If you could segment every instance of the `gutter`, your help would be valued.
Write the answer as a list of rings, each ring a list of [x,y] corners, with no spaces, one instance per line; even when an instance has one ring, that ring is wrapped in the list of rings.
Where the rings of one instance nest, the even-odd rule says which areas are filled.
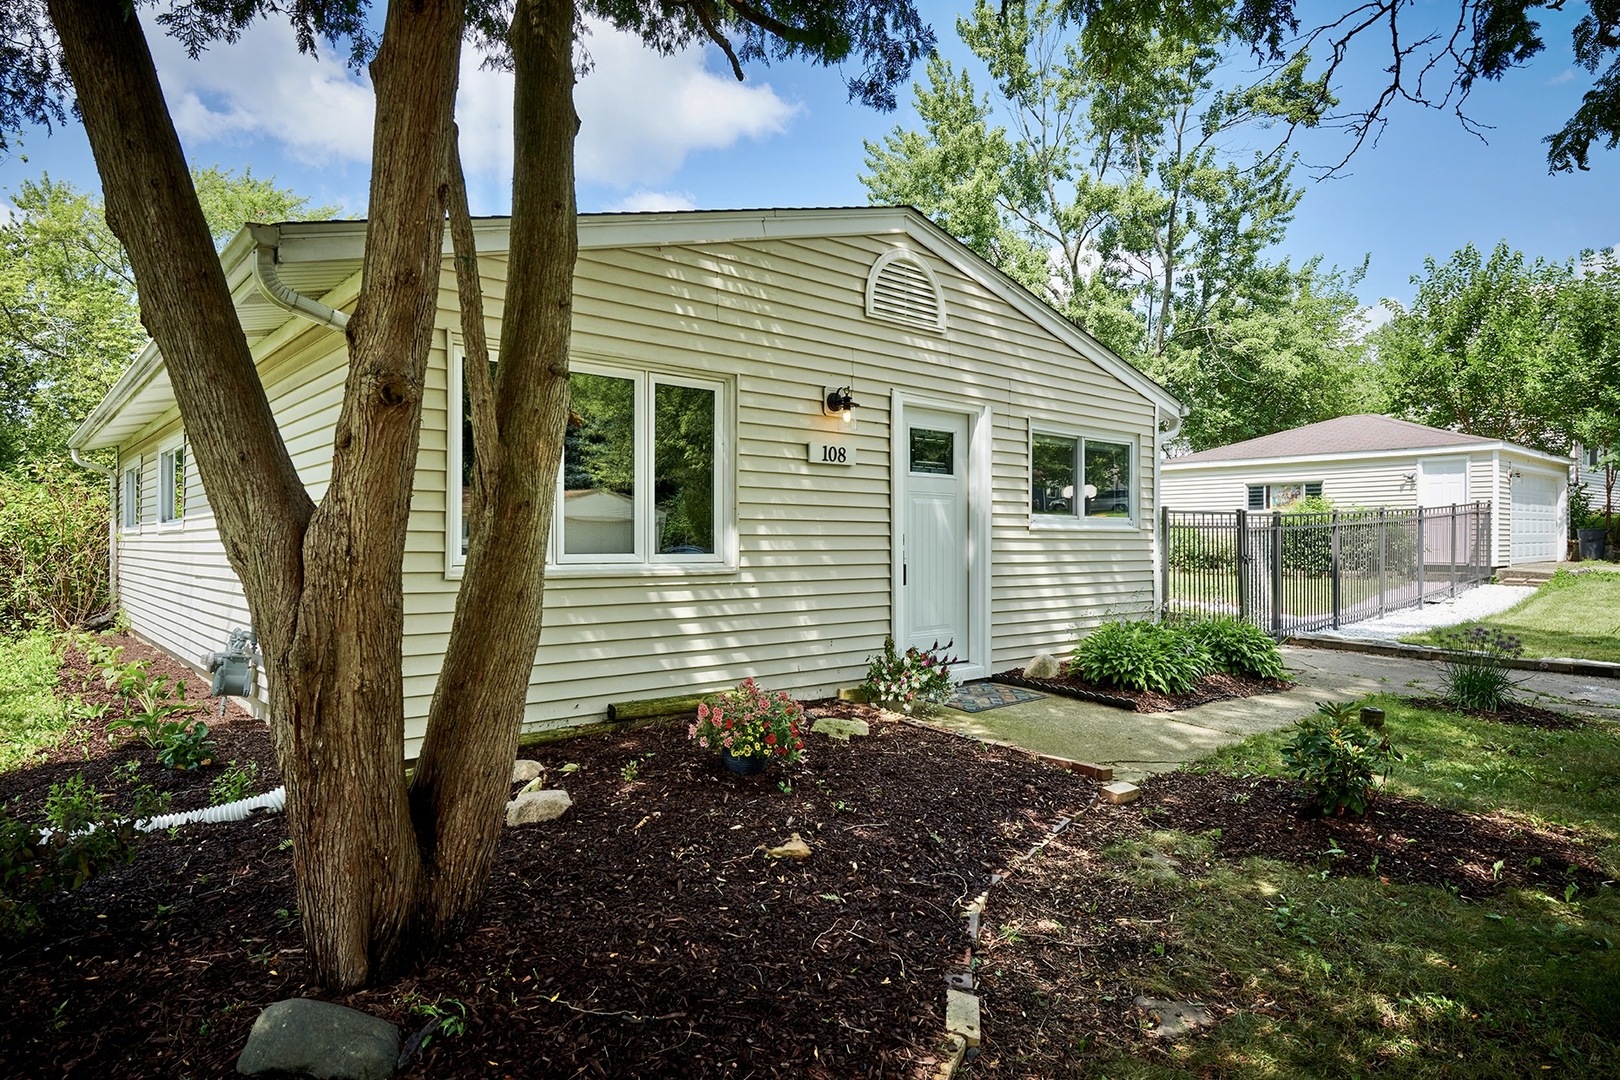
[[[99,474],[107,479],[109,498],[109,515],[107,523],[109,548],[109,603],[114,610],[118,607],[118,550],[117,523],[119,519],[119,509],[118,473],[116,469],[109,469],[83,457],[78,446],[69,446],[69,455],[74,464],[89,471]]]
[[[345,330],[350,318],[348,314],[314,300],[296,291],[281,280],[277,268],[277,261],[280,239],[280,228],[273,225],[251,224],[247,227],[255,244],[254,259],[252,270],[255,283],[266,298],[282,309],[316,323],[341,331]]]
[[[1159,406],[1154,404],[1154,485],[1155,497],[1153,557],[1154,595],[1155,614],[1162,617],[1166,600],[1164,593],[1168,537],[1163,526],[1165,520],[1162,481],[1165,444],[1177,438],[1187,415],[1179,411],[1172,413],[1170,427],[1161,430],[1159,416]]]

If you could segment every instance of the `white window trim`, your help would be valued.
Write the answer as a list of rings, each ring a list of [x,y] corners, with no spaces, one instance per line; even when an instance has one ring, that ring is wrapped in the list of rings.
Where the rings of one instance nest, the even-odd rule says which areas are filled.
[[[944,294],[937,277],[927,261],[918,253],[906,248],[894,248],[878,256],[868,274],[865,289],[865,312],[868,318],[914,329],[930,330],[935,333],[944,334],[947,328],[947,315]],[[876,306],[877,286],[884,270],[894,262],[904,262],[921,272],[932,290],[936,311],[935,317],[931,324],[923,321],[901,318],[879,311]]]
[[[121,474],[119,518],[121,530],[129,533],[139,532],[141,527],[141,501],[142,461],[138,457],[133,464],[126,465]]]
[[[1302,491],[1302,498],[1325,497],[1325,480],[1315,480],[1281,479],[1250,482],[1246,482],[1244,506],[1251,513],[1287,512],[1286,508],[1278,508],[1273,505],[1275,493],[1274,489],[1281,486],[1299,485]],[[1253,488],[1261,488],[1264,493],[1264,507],[1257,509],[1248,507],[1248,491]],[[1314,485],[1321,489],[1314,497],[1310,492],[1309,488]]]
[[[1031,531],[1134,531],[1142,528],[1138,440],[1132,435],[1109,434],[1096,430],[1080,429],[1031,421],[1027,435],[1024,480],[1026,513]],[[1076,509],[1067,514],[1036,514],[1030,504],[1029,490],[1033,479],[1034,439],[1038,435],[1077,440],[1077,488],[1080,493],[1075,500]],[[1078,510],[1084,505],[1084,443],[1088,440],[1127,448],[1130,456],[1129,517],[1125,519],[1085,515]]]
[[[636,553],[617,556],[563,556],[561,549],[564,494],[559,471],[551,534],[547,539],[547,576],[650,576],[734,573],[738,568],[738,541],[734,442],[735,392],[732,380],[658,365],[636,364],[578,355],[570,361],[571,371],[629,379],[635,383],[637,418],[634,450],[637,503],[647,497],[646,512],[636,515]],[[715,393],[715,552],[698,555],[671,555],[652,552],[655,515],[650,502],[653,485],[653,393],[658,383],[710,390]],[[465,557],[461,550],[461,479],[463,465],[460,426],[463,403],[464,347],[454,342],[448,373],[446,427],[447,440],[445,578],[458,581],[465,573]]]
[[[186,519],[184,502],[179,509],[179,513],[172,516],[174,492],[174,455],[178,451],[183,453],[180,481],[183,486],[187,483],[186,472],[191,465],[185,437],[182,433],[160,447],[158,454],[158,482],[156,520],[160,528],[183,528]]]

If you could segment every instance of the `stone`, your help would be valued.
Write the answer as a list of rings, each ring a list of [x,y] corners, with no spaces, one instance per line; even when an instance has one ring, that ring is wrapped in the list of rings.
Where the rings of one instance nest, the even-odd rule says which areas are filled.
[[[1134,784],[1124,781],[1117,781],[1101,787],[1101,795],[1106,802],[1117,805],[1127,804],[1136,800],[1140,796],[1139,788]]]
[[[562,816],[573,804],[568,792],[558,789],[524,791],[507,804],[506,821],[507,826],[516,826],[556,820]]]
[[[848,742],[851,736],[863,737],[870,734],[869,724],[862,720],[824,717],[816,720],[811,727],[812,732],[842,741]]]
[[[811,848],[795,831],[789,840],[780,846],[767,849],[767,856],[774,858],[791,858],[800,860],[809,858],[811,854]]]
[[[962,1037],[969,1047],[978,1047],[981,1042],[980,1019],[980,1002],[977,996],[960,990],[948,989],[946,1007],[946,1029],[948,1033]]]
[[[965,1039],[958,1035],[948,1035],[942,1049],[942,1059],[936,1066],[933,1074],[934,1080],[951,1080],[963,1062],[967,1046]]]
[[[1050,653],[1038,653],[1025,667],[1023,673],[1024,677],[1034,679],[1050,679],[1059,677],[1062,673],[1062,664]]]
[[[394,1074],[400,1050],[400,1036],[395,1026],[375,1016],[328,1002],[304,998],[278,1001],[265,1008],[255,1022],[236,1066],[241,1075],[290,1074],[325,1080],[381,1080]]]
[[[1154,1016],[1158,1026],[1149,1033],[1155,1037],[1174,1039],[1213,1025],[1214,1021],[1207,1009],[1195,1003],[1155,999],[1139,995],[1133,1000],[1136,1007]]]
[[[525,783],[535,780],[540,776],[542,769],[539,763],[530,759],[517,759],[514,763],[510,782],[517,783]]]

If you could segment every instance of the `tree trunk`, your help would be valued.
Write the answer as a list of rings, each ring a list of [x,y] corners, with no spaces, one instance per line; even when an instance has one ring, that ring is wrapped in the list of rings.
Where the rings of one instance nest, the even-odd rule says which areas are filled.
[[[423,915],[430,934],[452,934],[463,928],[486,890],[540,630],[545,560],[566,421],[568,356],[577,237],[573,157],[578,122],[572,101],[573,4],[569,0],[528,0],[518,6],[511,33],[515,80],[514,185],[507,284],[497,376],[499,450],[484,510],[471,529],[467,561],[447,650],[411,790],[412,811],[424,838],[429,880]]]
[[[133,7],[94,0],[51,0],[49,7],[103,181],[109,223],[129,252],[139,290],[143,322],[161,350],[229,558],[241,581],[267,660],[272,731],[286,784],[299,902],[313,976],[331,989],[348,989],[373,981],[399,959],[417,926],[428,885],[406,798],[402,738],[402,557],[418,441],[426,360],[436,309],[444,213],[442,177],[459,61],[462,6],[445,2],[390,5],[373,73],[377,103],[370,210],[362,292],[349,329],[350,371],[337,429],[331,485],[315,511],[284,447],[238,321]]]

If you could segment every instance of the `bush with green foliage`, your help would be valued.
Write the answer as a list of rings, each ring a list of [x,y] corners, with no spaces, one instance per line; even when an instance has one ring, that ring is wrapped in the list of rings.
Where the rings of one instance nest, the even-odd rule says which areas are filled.
[[[1079,642],[1067,667],[1069,673],[1098,684],[1171,695],[1188,693],[1214,666],[1210,652],[1200,641],[1174,624],[1139,621],[1116,621],[1101,624]]]
[[[1226,527],[1207,529],[1184,525],[1171,527],[1167,539],[1167,564],[1173,570],[1192,573],[1234,570],[1237,556],[1235,535]]]
[[[212,763],[215,747],[206,722],[172,721],[163,725],[156,746],[156,758],[159,763],[178,770],[187,771]]]
[[[1183,624],[1186,633],[1208,650],[1215,669],[1239,676],[1267,679],[1283,679],[1285,675],[1281,652],[1275,640],[1251,622],[1234,616],[1217,616]]]
[[[1356,712],[1356,705],[1318,703],[1318,714],[1298,722],[1298,733],[1282,750],[1285,762],[1299,779],[1310,785],[1316,805],[1323,815],[1364,814],[1375,792],[1374,778],[1381,770],[1386,781],[1390,769],[1401,756],[1392,746],[1388,737],[1370,732],[1350,718]]]
[[[213,781],[210,787],[210,799],[212,805],[222,805],[240,801],[249,797],[257,784],[258,766],[256,762],[250,761],[243,765],[232,759],[222,774]]]
[[[0,473],[0,631],[34,627],[67,628],[109,607],[108,497],[101,480],[74,469],[41,481]]]
[[[1434,641],[1447,653],[1443,660],[1442,698],[1455,708],[1499,713],[1512,703],[1512,690],[1517,681],[1511,675],[1507,662],[1523,656],[1523,646],[1518,638],[1501,630],[1477,625],[1448,628],[1434,632]]]
[[[68,781],[52,785],[44,806],[48,828],[17,820],[5,809],[0,807],[0,939],[21,939],[39,926],[39,904],[55,892],[76,890],[103,871],[134,859],[136,833],[132,823],[104,806],[100,794],[78,774]]]

